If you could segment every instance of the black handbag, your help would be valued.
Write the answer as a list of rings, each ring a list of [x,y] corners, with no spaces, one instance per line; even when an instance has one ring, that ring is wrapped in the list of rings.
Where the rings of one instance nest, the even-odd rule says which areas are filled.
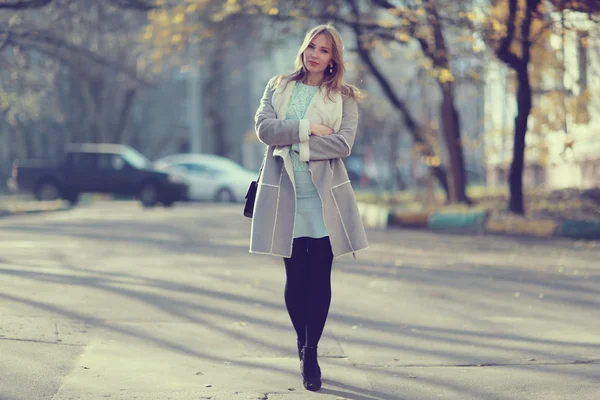
[[[245,198],[246,199],[244,207],[244,216],[249,218],[253,218],[253,213],[256,195],[258,187],[258,183],[261,175],[265,160],[263,158],[263,162],[261,165],[258,176],[256,181],[251,182],[246,195]]]
[[[250,218],[254,217],[253,216],[253,212],[258,183],[258,181],[252,181],[245,197],[244,216]]]

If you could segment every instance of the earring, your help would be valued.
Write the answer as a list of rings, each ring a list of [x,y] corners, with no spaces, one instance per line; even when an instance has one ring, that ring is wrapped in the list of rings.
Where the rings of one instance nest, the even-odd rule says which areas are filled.
[[[333,64],[330,64],[329,73],[332,74],[333,72]]]

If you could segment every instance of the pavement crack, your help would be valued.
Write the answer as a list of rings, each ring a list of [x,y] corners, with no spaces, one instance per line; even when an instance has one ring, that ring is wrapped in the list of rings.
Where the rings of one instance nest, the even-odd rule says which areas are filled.
[[[58,327],[58,325],[56,321],[53,321],[55,326],[55,331],[56,341],[58,342],[62,342],[62,339],[60,339]]]
[[[522,366],[553,366],[570,365],[593,364],[600,364],[600,359],[596,359],[592,360],[576,360],[569,362],[539,362],[517,363],[490,363],[468,364],[405,364],[375,365],[358,363],[352,364],[357,367],[366,366],[376,368],[457,368],[455,367],[464,368],[489,367]]]
[[[10,341],[25,342],[43,344],[58,345],[62,346],[77,347],[83,347],[82,345],[72,344],[67,344],[59,342],[53,341],[48,341],[38,340],[28,339],[12,338],[4,337],[0,337],[0,340]]]

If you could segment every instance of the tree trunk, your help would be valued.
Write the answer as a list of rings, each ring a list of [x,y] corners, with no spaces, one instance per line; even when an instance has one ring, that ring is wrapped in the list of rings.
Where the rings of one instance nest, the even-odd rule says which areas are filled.
[[[446,172],[442,166],[434,166],[430,167],[430,172],[438,181],[444,190],[446,194],[448,200],[449,200],[449,196],[450,190],[449,183],[448,181]]]
[[[440,112],[446,145],[448,151],[452,185],[450,189],[450,200],[453,202],[473,204],[466,194],[466,177],[464,157],[461,139],[461,130],[459,114],[455,105],[454,90],[454,81],[451,79],[444,82],[438,80],[442,95],[442,102],[440,106]],[[450,71],[449,53],[444,36],[442,21],[438,12],[438,4],[427,0],[424,3],[428,18],[429,25],[433,34],[433,41],[428,41],[421,37],[415,32],[423,53],[432,61],[434,66],[441,69]]]
[[[450,169],[453,184],[450,193],[452,203],[453,202],[472,204],[466,193],[466,186],[467,182],[466,177],[464,157],[460,132],[460,123],[459,114],[454,104],[453,87],[451,83],[441,84],[443,97],[441,107],[440,114],[442,118],[444,133],[450,161]]]
[[[399,141],[399,137],[400,133],[394,123],[394,127],[392,128],[392,132],[390,132],[390,150],[388,163],[390,174],[390,179],[388,183],[388,190],[392,193],[396,190],[401,188],[397,184],[399,181],[399,172],[397,166],[397,157]]]
[[[523,176],[525,157],[525,139],[528,127],[528,120],[532,107],[532,93],[528,69],[530,58],[531,38],[530,40],[532,18],[542,0],[526,0],[525,16],[522,21],[520,42],[522,54],[520,58],[510,50],[515,35],[518,6],[518,0],[509,0],[509,17],[507,23],[507,35],[503,39],[497,51],[497,56],[513,69],[517,75],[517,107],[518,111],[515,120],[515,129],[513,155],[509,177],[509,184],[510,194],[508,210],[517,214],[525,214],[523,190]]]
[[[215,48],[211,62],[210,69],[210,78],[206,85],[206,91],[209,95],[204,97],[206,102],[206,110],[208,118],[210,122],[210,128],[206,131],[213,136],[214,144],[214,153],[223,156],[227,154],[228,148],[225,136],[225,123],[222,111],[222,101],[224,94],[224,81],[225,83],[224,70],[225,66],[223,62],[225,54],[225,50],[220,42],[215,44]]]
[[[135,96],[137,92],[136,89],[128,89],[125,93],[122,106],[121,106],[119,118],[114,132],[114,143],[123,143],[125,129],[128,117],[129,117],[131,108],[134,102]]]
[[[523,178],[525,147],[525,139],[528,127],[528,119],[532,106],[532,95],[527,66],[523,66],[522,70],[517,71],[518,79],[518,86],[517,101],[518,113],[515,119],[515,129],[513,155],[509,177],[509,186],[510,190],[509,209],[512,213],[524,214]]]

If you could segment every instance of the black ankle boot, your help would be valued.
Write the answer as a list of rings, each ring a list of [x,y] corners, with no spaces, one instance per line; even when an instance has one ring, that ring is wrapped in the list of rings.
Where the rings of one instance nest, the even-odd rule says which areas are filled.
[[[312,391],[318,391],[321,387],[322,384],[321,379],[321,372],[317,358],[317,347],[312,347],[304,346],[302,350],[301,368],[301,372],[305,389]]]

